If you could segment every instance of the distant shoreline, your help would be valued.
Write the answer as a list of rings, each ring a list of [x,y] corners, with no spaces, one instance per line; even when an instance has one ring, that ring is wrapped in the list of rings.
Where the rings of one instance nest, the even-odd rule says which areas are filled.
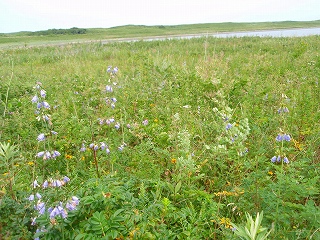
[[[308,22],[287,22],[253,23],[232,23],[210,24],[176,25],[178,26],[150,26],[135,26],[133,25],[117,27],[106,29],[87,29],[87,34],[71,35],[65,34],[55,35],[46,35],[30,36],[27,32],[11,34],[4,34],[0,35],[0,49],[6,49],[41,46],[58,46],[70,44],[75,44],[101,42],[103,44],[118,42],[149,41],[172,39],[184,39],[204,37],[208,36],[213,37],[231,37],[268,36],[267,33],[278,32],[279,37],[288,37],[285,33],[287,31],[302,31],[316,29],[320,29],[320,20],[316,21]],[[314,34],[306,34],[300,36],[308,36]],[[271,34],[268,34],[272,37],[276,37]]]

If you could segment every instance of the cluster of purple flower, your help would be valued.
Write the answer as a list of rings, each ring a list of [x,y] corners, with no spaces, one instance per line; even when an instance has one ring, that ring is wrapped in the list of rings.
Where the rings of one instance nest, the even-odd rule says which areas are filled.
[[[121,126],[121,124],[120,123],[115,121],[114,117],[112,117],[107,119],[99,118],[97,119],[100,126],[101,125],[105,125],[103,124],[110,126],[114,126],[115,129],[119,130]],[[142,120],[142,125],[146,126],[149,123],[147,119],[146,118],[143,122]],[[128,124],[125,126],[129,129],[132,127],[130,126],[132,125]]]
[[[43,189],[50,187],[59,187],[63,186],[71,180],[66,176],[64,176],[63,179],[53,179],[45,180],[40,186],[36,179],[33,183],[33,188],[36,188],[42,186]]]
[[[142,125],[146,126],[146,124],[147,126],[149,122],[148,119],[146,119],[142,121]]]
[[[106,98],[105,101],[108,106],[109,104],[111,108],[114,109],[115,108],[115,104],[117,101],[118,100],[114,97],[110,98]]]
[[[66,203],[64,208],[64,204],[61,202],[57,205],[53,207],[49,207],[47,210],[51,220],[55,219],[57,217],[66,218],[68,214],[68,211],[72,211],[77,209],[76,208],[79,204],[80,201],[78,197],[74,196],[72,196]],[[32,194],[26,199],[30,201],[30,202],[34,202],[34,208],[37,212],[38,213],[36,217],[31,218],[31,225],[36,225],[36,221],[37,217],[46,213],[46,206],[45,201],[42,200],[42,198],[41,194],[37,192],[36,194]],[[69,182],[71,180],[66,176],[61,180],[47,180],[42,184],[42,188],[44,189],[48,187],[60,187]],[[37,188],[40,187],[36,179],[33,183],[33,188]],[[39,231],[38,229],[37,232]]]
[[[107,73],[110,73],[112,75],[116,75],[118,71],[118,67],[114,67],[112,70],[112,66],[108,66],[107,71]]]
[[[109,125],[114,124],[115,129],[119,130],[121,126],[119,122],[115,122],[115,120],[112,116],[112,118],[106,119],[98,119],[100,125],[105,124]],[[113,110],[117,101],[118,100],[114,97],[107,97],[105,101],[106,101],[107,106],[108,104]],[[117,73],[119,69],[116,67],[112,68],[112,66],[108,66],[107,71],[107,73],[110,73],[111,77],[114,77]],[[113,92],[113,87],[109,85],[107,85],[106,88],[106,92],[111,93]],[[107,154],[108,153],[110,153],[110,151],[108,147],[106,147]],[[118,84],[114,82],[113,85],[117,85]],[[102,149],[103,151],[105,147],[103,145]],[[110,78],[109,81],[110,83]]]
[[[98,118],[98,121],[101,126],[102,125],[104,124],[109,125],[114,124],[114,127],[117,129],[121,128],[120,127],[120,123],[114,121],[116,120],[112,117],[108,119],[104,119]]]
[[[50,105],[45,101],[44,100],[46,96],[46,92],[45,90],[41,88],[42,83],[41,82],[37,82],[36,86],[34,87],[39,93],[34,96],[31,101],[37,104],[37,108],[36,113],[40,115],[40,110],[43,106],[46,109],[50,109]],[[38,158],[43,158],[43,160],[54,159],[60,156],[62,154],[56,150],[51,151],[45,150],[46,151],[41,151],[36,154],[37,159]],[[38,135],[37,140],[39,142],[45,141],[47,138],[47,136],[57,135],[58,133],[54,131],[50,131],[50,133],[49,134],[41,133]],[[52,125],[50,117],[51,116],[42,111],[41,110],[42,118],[46,121],[51,125]],[[41,118],[37,117],[38,121]]]
[[[67,212],[63,207],[62,202],[60,202],[59,205],[58,205],[53,208],[52,207],[48,209],[48,213],[50,214],[50,219],[53,219],[57,217],[61,216],[61,218],[66,218],[67,216]]]
[[[226,128],[226,130],[228,130],[232,128],[234,126],[230,123],[227,123]]]
[[[106,104],[110,106],[113,109],[117,106],[115,105],[117,101],[118,100],[114,97],[107,97],[105,100]],[[113,91],[113,87],[109,85],[107,85],[106,88],[106,92],[108,93],[112,93]],[[116,85],[116,83],[112,83],[115,85]]]
[[[112,80],[111,79],[111,78],[115,78],[119,70],[118,67],[116,67],[108,66],[107,71],[110,75],[110,77],[106,86],[105,87],[105,92],[107,96],[105,99],[106,105],[113,109],[116,107],[116,103],[118,102],[117,98],[115,97],[114,90],[115,87],[119,88],[118,84]],[[80,149],[80,152],[84,152],[88,149],[87,148],[91,150],[94,154],[94,158],[97,172],[97,176],[99,177],[99,174],[97,156],[96,151],[105,151],[105,153],[110,154],[111,152],[109,146],[103,142],[98,143],[97,141],[86,146],[86,144],[82,142],[82,145]],[[109,117],[111,118],[98,118],[97,121],[99,125],[107,125],[111,127],[113,127],[117,130],[120,130],[122,126],[120,122],[116,121],[114,117]],[[119,151],[123,151],[126,145],[125,143],[122,143],[118,148]],[[131,128],[130,124],[127,124],[127,128]],[[148,123],[147,121],[146,124]]]
[[[243,156],[249,152],[249,149],[247,148],[245,148],[244,151],[240,152],[239,155],[242,156]]]
[[[106,87],[106,91],[111,93],[112,91],[113,93],[113,89],[112,86],[108,85]]]
[[[36,154],[36,157],[41,158],[44,160],[53,159],[55,159],[61,155],[60,152],[59,152],[55,150],[50,152],[48,151],[41,151]]]
[[[276,138],[276,141],[289,141],[287,142],[291,141],[291,139],[290,135],[286,134],[278,134]]]
[[[281,133],[282,134],[278,134],[276,138],[274,139],[279,142],[284,141],[290,142],[291,141],[291,137],[290,135]],[[274,163],[280,163],[282,159],[284,163],[288,164],[289,162],[288,158],[285,156],[282,158],[279,154],[278,156],[274,156],[271,158],[271,162]]]
[[[40,141],[44,141],[46,139],[46,135],[43,133],[42,133],[38,135],[37,139],[40,143]],[[50,134],[53,135],[57,135],[58,133],[54,131],[50,131]]]
[[[76,205],[77,207],[80,201],[79,198],[78,198],[75,196],[73,196],[66,204],[66,208],[70,211],[76,210]]]
[[[276,154],[275,156],[274,156],[270,159],[272,163],[278,163],[282,162],[287,164],[289,163],[289,159],[287,158],[285,153],[283,153],[283,143],[284,141],[289,142],[291,141],[291,137],[289,134],[285,133],[281,130],[281,133],[278,134],[275,139],[278,142],[282,142],[281,148],[280,149]],[[287,107],[282,106],[276,111],[280,114],[284,113],[288,113],[289,111]],[[288,99],[286,95],[282,94],[282,97],[286,99]]]
[[[108,145],[103,142],[100,142],[100,144],[97,144],[93,143],[89,144],[89,149],[91,149],[95,151],[101,150],[107,152],[105,153],[110,154],[110,150]],[[121,151],[128,145],[125,143],[124,143],[122,144],[118,147],[118,150]],[[86,147],[84,143],[82,143],[82,145],[80,149],[81,152],[85,152],[87,148]]]
[[[227,115],[221,114],[222,119],[225,123],[226,121],[227,123],[225,126],[225,130],[230,132],[229,130],[234,127],[234,124],[233,124],[227,121],[229,121],[230,118]],[[236,134],[232,134],[234,135],[230,136],[231,143],[234,143],[238,137],[238,135]],[[244,155],[245,152],[246,154],[246,150],[244,151],[239,153],[240,156]]]
[[[63,206],[63,204],[61,201],[59,204],[53,208],[52,207],[48,209],[48,211],[50,215],[50,219],[53,219],[59,216],[63,217],[61,218],[66,218],[68,213],[67,210],[70,211],[74,211],[79,204],[80,201],[78,197],[74,196],[70,199],[69,199],[65,205],[65,209]]]
[[[108,145],[103,142],[100,142],[100,144],[97,144],[93,143],[89,144],[89,148],[95,151],[98,151],[100,148],[103,152],[104,151],[108,154],[110,153],[110,149],[109,149]],[[80,149],[81,152],[85,152],[86,151],[86,147],[84,143],[82,143],[82,147]]]
[[[37,108],[36,112],[34,113],[39,114],[40,112],[39,110],[43,108],[46,109],[50,109],[50,105],[45,100],[46,96],[46,92],[45,90],[41,88],[42,83],[41,82],[37,82],[36,86],[34,88],[38,91],[40,91],[37,94],[32,97],[31,102],[36,104]]]
[[[117,101],[118,100],[114,97],[107,97],[105,100],[107,105],[110,105],[111,108],[114,109],[116,105],[115,105]],[[108,66],[107,71],[107,72],[111,74],[110,75],[111,77],[115,77],[115,75],[116,75],[118,71],[118,67],[114,67],[112,70],[112,66]],[[110,85],[106,85],[106,89],[105,87],[107,93],[112,93],[113,91],[113,87]],[[117,85],[117,83],[115,82],[113,82],[113,85]],[[110,78],[109,81],[110,83]]]
[[[45,134],[43,133],[42,133],[38,135],[37,140],[40,141],[44,141],[46,138]]]
[[[63,204],[62,202],[58,202],[60,203],[54,207],[49,207],[47,210],[48,214],[49,212],[50,219],[54,219],[57,217],[66,218],[68,214],[68,211],[74,211],[79,204],[80,202],[79,198],[75,196],[73,196],[69,199],[65,205],[65,209]],[[37,216],[31,219],[31,225],[36,225],[36,221],[37,217],[46,213],[46,206],[45,202],[42,201],[42,196],[38,193],[37,192],[36,196],[38,200],[34,203],[34,209],[38,212],[38,216]],[[32,203],[35,199],[34,195],[29,195],[31,196],[27,199]]]
[[[123,150],[127,145],[128,144],[125,143],[121,144],[118,148],[119,151],[123,151]]]
[[[68,214],[68,211],[72,211],[75,210],[79,203],[79,197],[74,196],[70,199],[64,204],[60,201],[56,206],[47,208],[46,205],[48,201],[43,201],[43,198],[39,192],[34,193],[36,194],[32,194],[26,199],[33,203],[34,210],[36,216],[31,219],[31,225],[37,225],[37,218],[42,215],[46,214],[50,216],[50,221],[53,225],[56,221],[55,220],[56,217],[66,218]],[[42,85],[39,81],[34,88],[36,89],[37,93],[33,97],[31,101],[36,104],[36,109],[37,119],[40,121],[41,118],[51,126],[52,126],[50,115],[47,113],[51,106],[45,101],[46,95],[46,91],[40,87]],[[45,180],[42,184],[35,180],[33,181],[32,186],[34,190],[42,189],[46,189],[50,187],[55,188],[60,188],[65,185],[70,181],[69,177],[65,176],[63,178],[57,179],[51,179]],[[55,159],[61,155],[57,150],[50,151],[44,147],[44,150],[37,153],[36,156],[38,158],[43,158],[43,160],[51,159]],[[51,130],[46,133],[40,133],[37,137],[37,142],[44,142],[49,138],[53,136],[58,134],[58,133],[50,129]],[[44,227],[42,227],[35,232],[42,232],[47,231]],[[39,237],[34,238],[39,240]],[[48,144],[43,144],[45,146]]]
[[[36,210],[37,210],[39,215],[43,215],[44,214],[46,209],[45,207],[45,203],[41,201],[42,196],[38,193],[36,195],[38,199],[37,203],[35,203],[34,208]],[[33,217],[35,218],[31,218],[31,224],[32,226],[36,225],[36,218],[38,217]],[[31,196],[27,199],[31,202],[35,200],[35,199],[34,195],[29,195]]]
[[[279,114],[284,113],[288,113],[289,111],[290,110],[286,107],[280,107],[277,111]]]
[[[281,162],[281,158],[282,159],[284,163],[288,164],[289,162],[288,158],[286,156],[282,158],[280,157],[282,156],[274,156],[271,158],[271,162],[273,163],[277,163]]]

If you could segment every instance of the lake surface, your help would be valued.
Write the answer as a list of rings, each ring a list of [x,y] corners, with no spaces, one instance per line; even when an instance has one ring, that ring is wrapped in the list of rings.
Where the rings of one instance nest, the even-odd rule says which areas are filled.
[[[230,38],[235,37],[300,37],[316,35],[320,35],[320,27],[316,27],[318,28],[302,28],[288,29],[266,30],[249,31],[233,32],[220,33],[212,34],[213,33],[207,34],[190,34],[175,36],[163,36],[138,39],[133,40],[133,41],[137,41],[141,40],[146,41],[160,40],[173,39],[186,39],[206,37]],[[127,40],[122,40],[125,41]]]
[[[301,37],[315,35],[320,35],[320,28],[298,28],[296,29],[290,29],[270,30],[254,31],[242,32],[222,33],[210,35],[211,36],[226,38],[227,37],[245,37],[249,36],[268,37]]]

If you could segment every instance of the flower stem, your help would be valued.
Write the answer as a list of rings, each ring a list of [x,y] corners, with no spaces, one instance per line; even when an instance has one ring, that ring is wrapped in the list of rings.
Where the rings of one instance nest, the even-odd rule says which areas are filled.
[[[99,172],[97,159],[96,150],[93,149],[93,153],[95,165],[96,169],[97,177],[100,178],[100,176]]]

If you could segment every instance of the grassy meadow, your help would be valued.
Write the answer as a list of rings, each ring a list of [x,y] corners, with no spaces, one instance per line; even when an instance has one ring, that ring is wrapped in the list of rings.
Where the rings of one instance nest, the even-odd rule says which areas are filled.
[[[320,180],[320,103],[319,77],[320,73],[320,35],[300,38],[210,38],[103,44],[97,43],[11,49],[0,49],[0,165],[0,216],[0,239],[240,239],[316,239],[320,239]],[[248,219],[250,237],[244,231]],[[258,224],[250,229],[250,225],[256,219]]]

